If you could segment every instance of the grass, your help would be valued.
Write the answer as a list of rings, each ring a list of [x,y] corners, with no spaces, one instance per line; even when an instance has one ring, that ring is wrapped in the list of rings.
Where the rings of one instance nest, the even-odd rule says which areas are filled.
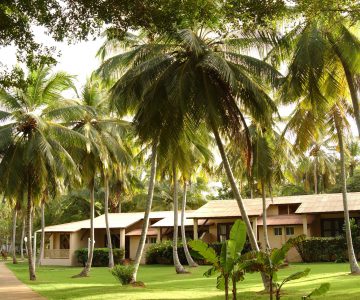
[[[71,278],[71,276],[80,272],[81,268],[69,267],[59,267],[45,266],[37,268],[37,282],[28,281],[28,273],[27,264],[21,263],[14,265],[8,262],[7,266],[15,273],[18,278],[40,294],[49,299],[113,299],[117,298],[126,299],[223,299],[223,293],[215,288],[216,277],[206,278],[202,276],[208,266],[201,266],[191,270],[191,274],[176,275],[173,267],[159,265],[141,266],[137,279],[146,283],[146,288],[121,286],[110,273],[107,268],[93,268],[89,278]],[[360,299],[360,277],[348,275],[348,264],[322,263],[316,264],[294,264],[280,271],[280,278],[297,271],[303,270],[307,267],[311,268],[310,276],[290,283],[284,287],[282,299],[301,299],[301,296],[306,294],[322,283],[327,282],[331,284],[330,291],[325,295],[315,299],[335,299],[339,300]],[[247,274],[245,281],[238,283],[238,299],[267,299],[269,297],[261,293],[262,287],[259,274]]]

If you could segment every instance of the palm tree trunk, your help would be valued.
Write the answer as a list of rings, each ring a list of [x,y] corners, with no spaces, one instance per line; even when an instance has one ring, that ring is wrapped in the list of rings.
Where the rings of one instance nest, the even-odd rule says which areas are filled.
[[[229,182],[230,182],[231,188],[236,200],[239,207],[242,218],[246,226],[248,236],[251,246],[254,251],[259,252],[259,247],[256,240],[249,218],[246,212],[246,209],[239,191],[236,185],[232,170],[225,152],[225,150],[218,132],[217,128],[212,123],[212,128],[216,141],[219,150]],[[267,278],[265,274],[261,273],[263,283],[265,290],[269,291],[269,283]]]
[[[350,224],[350,220],[348,207],[347,196],[346,171],[345,160],[345,155],[343,139],[342,131],[340,125],[335,120],[335,124],[337,133],[340,152],[341,172],[341,180],[343,200],[344,212],[344,219],[346,232],[346,236],[348,255],[350,265],[350,269],[352,274],[360,274],[360,269],[355,256],[352,239]]]
[[[181,229],[182,241],[185,254],[188,264],[191,267],[197,267],[198,265],[192,258],[189,251],[187,244],[185,226],[185,212],[186,208],[187,190],[187,184],[185,180],[184,179],[183,190],[182,206],[181,217]]]
[[[142,258],[149,225],[149,216],[151,211],[155,182],[156,169],[157,159],[157,140],[155,140],[152,147],[151,162],[151,167],[147,199],[146,206],[144,214],[144,218],[142,227],[142,231],[139,243],[136,254],[134,265],[134,271],[132,279],[132,282],[136,282],[138,269]]]
[[[108,210],[109,210],[108,206],[109,198],[109,184],[107,175],[104,175],[104,179],[105,197],[105,203],[104,207],[105,211],[105,218],[106,228],[107,240],[109,252],[109,268],[111,268],[111,270],[114,266],[114,261],[112,244],[110,228],[109,227]]]
[[[186,271],[180,262],[178,255],[178,249],[177,251],[178,241],[178,185],[176,168],[174,162],[173,165],[173,204],[174,218],[173,239],[172,248],[174,266],[177,274],[186,273]]]
[[[314,160],[314,175],[313,173],[314,179],[314,193],[317,194],[318,194],[318,188],[317,173],[317,159],[315,155]]]
[[[83,269],[80,274],[73,276],[74,278],[79,277],[87,277],[91,269],[93,257],[95,240],[94,239],[94,203],[95,201],[94,196],[95,190],[94,192],[95,186],[95,179],[93,178],[90,183],[89,187],[90,193],[90,242],[88,252],[88,258],[84,268]]]
[[[36,276],[35,271],[33,260],[32,245],[32,208],[33,210],[32,203],[32,194],[31,177],[29,174],[28,178],[28,182],[27,201],[27,212],[26,210],[27,215],[26,219],[27,245],[28,260],[29,274],[29,278],[32,282],[36,280]]]
[[[263,181],[262,181],[261,185],[262,191],[262,210],[263,228],[264,234],[265,250],[269,250],[271,249],[268,235],[267,220],[267,214],[266,210],[267,210],[266,204],[265,185]]]
[[[22,223],[22,230],[21,235],[20,248],[21,256],[21,260],[24,260],[24,246],[25,230],[25,218],[23,218]]]
[[[218,148],[222,159],[227,176],[230,183],[231,188],[240,210],[242,218],[246,226],[249,239],[252,249],[259,252],[259,248],[248,216],[242,198],[238,189],[236,185],[232,170],[226,155],[225,150],[220,137],[217,129],[213,125],[211,130],[213,130]]]
[[[12,252],[13,264],[17,264],[16,253],[16,228],[17,214],[17,210],[15,207],[14,211],[13,216],[12,239]]]
[[[37,262],[38,267],[40,265],[41,265],[42,258],[44,257],[45,238],[45,202],[46,201],[42,200],[41,205],[41,235],[40,248],[40,252]]]

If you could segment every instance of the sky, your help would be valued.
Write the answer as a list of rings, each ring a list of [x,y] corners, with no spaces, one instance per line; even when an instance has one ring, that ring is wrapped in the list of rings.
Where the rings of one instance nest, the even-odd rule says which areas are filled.
[[[76,76],[76,87],[80,90],[93,70],[95,70],[99,65],[99,60],[95,57],[98,50],[104,41],[104,39],[99,37],[95,40],[84,41],[69,45],[67,42],[56,42],[49,36],[45,32],[41,27],[34,27],[35,40],[47,46],[55,46],[57,50],[62,54],[58,59],[57,57],[58,63],[55,68],[56,71],[63,71]],[[0,62],[5,65],[10,67],[17,64],[16,57],[16,49],[12,45],[7,47],[0,47]]]

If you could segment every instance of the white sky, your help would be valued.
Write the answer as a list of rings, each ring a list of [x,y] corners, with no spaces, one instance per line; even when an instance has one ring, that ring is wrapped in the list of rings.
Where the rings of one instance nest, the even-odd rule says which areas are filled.
[[[54,46],[61,52],[61,56],[57,58],[58,62],[55,68],[56,71],[60,70],[76,76],[76,87],[80,90],[86,80],[91,74],[99,65],[99,60],[95,57],[97,52],[104,40],[99,37],[94,40],[85,41],[74,44],[69,44],[65,42],[55,42],[52,38],[47,35],[41,27],[34,27],[35,37],[36,41],[48,46]],[[0,47],[0,62],[7,66],[13,66],[17,64],[16,58],[15,47],[10,46],[8,47]]]

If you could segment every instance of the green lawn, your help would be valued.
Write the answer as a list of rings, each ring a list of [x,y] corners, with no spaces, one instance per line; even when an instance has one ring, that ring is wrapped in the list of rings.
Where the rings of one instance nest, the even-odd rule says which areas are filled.
[[[27,266],[24,262],[17,265],[6,264],[16,275],[22,281],[28,284],[31,288],[49,299],[113,299],[117,298],[126,299],[223,299],[222,292],[215,288],[216,278],[206,278],[201,275],[208,267],[202,266],[191,270],[191,274],[181,275],[176,275],[174,269],[170,266],[155,265],[151,266],[141,266],[138,279],[146,283],[146,288],[123,287],[113,278],[107,268],[92,268],[90,278],[70,278],[79,272],[81,268],[63,267],[41,267],[37,269],[38,281],[29,283]],[[284,293],[282,299],[299,299],[305,294],[324,282],[328,282],[332,285],[327,295],[315,299],[335,299],[339,300],[354,299],[360,299],[360,277],[348,275],[348,264],[322,263],[320,264],[294,264],[280,271],[280,277],[310,266],[311,270],[309,277],[293,282],[284,288]],[[259,274],[248,274],[244,282],[238,283],[239,299],[268,299],[259,292],[262,288]]]

